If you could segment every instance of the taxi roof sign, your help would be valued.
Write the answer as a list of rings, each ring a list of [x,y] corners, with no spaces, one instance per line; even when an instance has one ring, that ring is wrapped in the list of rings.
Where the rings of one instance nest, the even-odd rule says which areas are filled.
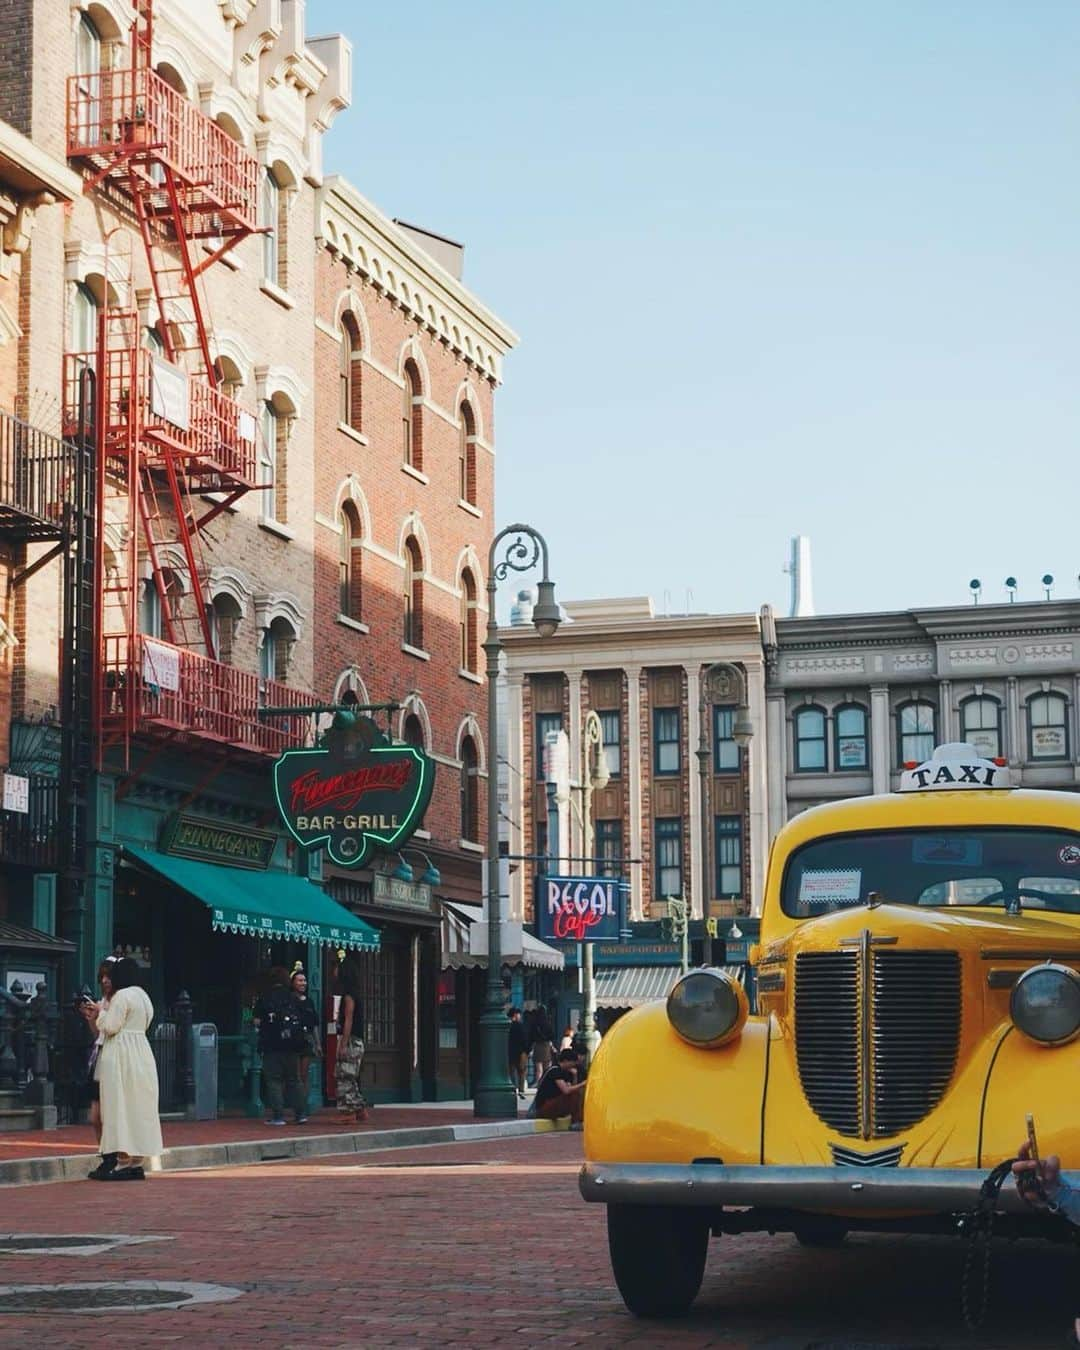
[[[900,782],[899,791],[957,790],[973,788],[980,789],[1001,789],[1013,786],[1009,769],[1004,760],[984,758],[973,745],[964,741],[939,745],[928,760],[904,770]]]

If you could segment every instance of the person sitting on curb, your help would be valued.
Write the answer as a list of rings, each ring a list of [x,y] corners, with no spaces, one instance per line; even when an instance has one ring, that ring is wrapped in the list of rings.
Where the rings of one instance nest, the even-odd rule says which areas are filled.
[[[1053,1154],[1044,1159],[1036,1160],[1031,1158],[1031,1147],[1026,1138],[1018,1150],[1018,1159],[1012,1167],[1018,1192],[1029,1205],[1059,1214],[1075,1226],[1080,1227],[1080,1190],[1075,1190],[1061,1178],[1060,1158]],[[1080,1346],[1080,1315],[1074,1318],[1070,1344]]]
[[[581,1129],[583,1124],[586,1083],[577,1081],[577,1053],[572,1049],[560,1051],[556,1065],[547,1071],[537,1086],[536,1095],[536,1113],[538,1117],[551,1120],[569,1117],[571,1121],[571,1129]]]

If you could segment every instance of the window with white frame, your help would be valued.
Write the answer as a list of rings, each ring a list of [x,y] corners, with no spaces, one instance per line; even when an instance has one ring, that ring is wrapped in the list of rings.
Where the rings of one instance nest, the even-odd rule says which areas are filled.
[[[653,720],[654,742],[654,774],[659,775],[674,775],[680,772],[681,762],[680,708],[676,707],[659,708],[654,709]]]
[[[834,711],[834,734],[835,744],[834,767],[837,771],[866,769],[869,764],[866,708],[853,703],[840,706]]]
[[[794,717],[794,766],[796,772],[825,772],[827,768],[827,756],[826,715],[824,709],[814,706],[806,706],[798,709]]]
[[[1054,692],[1043,692],[1030,697],[1027,703],[1029,738],[1029,755],[1032,760],[1060,760],[1069,758],[1068,705],[1065,696]]]
[[[719,898],[737,898],[742,892],[742,817],[726,815],[715,817],[715,835],[716,893]]]
[[[898,758],[900,765],[911,763],[922,763],[930,758],[934,749],[936,737],[936,710],[933,704],[924,700],[913,700],[897,708]]]
[[[987,696],[977,696],[964,700],[961,706],[962,739],[975,747],[984,758],[996,758],[1001,756],[1001,704],[997,699]]]
[[[682,833],[682,819],[677,817],[657,818],[655,822],[655,860],[656,898],[681,897],[683,888]]]

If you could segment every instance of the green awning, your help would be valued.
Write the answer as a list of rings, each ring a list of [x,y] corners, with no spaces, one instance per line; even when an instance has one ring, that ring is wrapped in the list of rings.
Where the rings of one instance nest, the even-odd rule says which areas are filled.
[[[125,853],[137,867],[157,875],[203,903],[211,912],[213,929],[265,938],[313,941],[324,945],[363,950],[379,950],[381,937],[377,930],[339,904],[313,883],[301,877],[200,862],[126,845]]]

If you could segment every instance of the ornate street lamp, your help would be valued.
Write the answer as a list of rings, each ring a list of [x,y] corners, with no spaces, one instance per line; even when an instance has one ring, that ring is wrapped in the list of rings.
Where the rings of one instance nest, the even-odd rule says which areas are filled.
[[[524,573],[541,564],[542,576],[532,614],[533,625],[541,637],[551,637],[559,626],[561,615],[555,599],[555,587],[548,574],[548,549],[545,539],[531,526],[515,523],[498,532],[490,545],[486,588],[488,611],[484,649],[487,657],[488,707],[488,832],[487,855],[488,961],[484,1009],[480,1021],[480,1073],[474,1101],[474,1115],[487,1118],[516,1118],[518,1097],[508,1075],[507,1046],[508,1025],[505,1013],[502,981],[499,828],[497,686],[502,649],[496,616],[496,586],[512,572]],[[495,561],[503,545],[501,560]]]
[[[712,938],[709,928],[709,906],[712,889],[711,846],[712,815],[710,786],[711,732],[711,709],[717,701],[737,704],[731,736],[740,749],[747,747],[752,739],[754,730],[749,711],[746,675],[740,667],[726,662],[716,662],[709,666],[702,676],[699,716],[699,741],[697,755],[699,766],[701,830],[701,866],[700,870],[703,924],[704,929],[703,956],[705,966],[712,965]]]

